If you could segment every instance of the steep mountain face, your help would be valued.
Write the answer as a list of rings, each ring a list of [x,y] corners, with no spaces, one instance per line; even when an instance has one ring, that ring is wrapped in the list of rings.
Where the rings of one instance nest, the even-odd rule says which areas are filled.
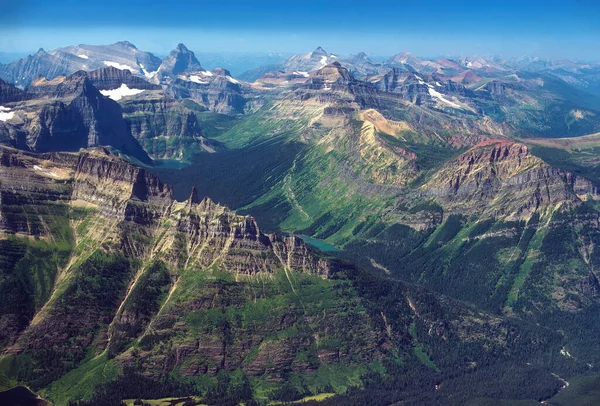
[[[203,135],[195,113],[209,108],[215,111],[233,114],[243,112],[245,101],[238,83],[224,69],[207,72],[210,76],[205,87],[191,81],[194,86],[186,87],[189,78],[177,79],[176,84],[164,91],[161,86],[150,83],[126,70],[110,67],[90,72],[80,72],[67,77],[58,77],[53,80],[37,79],[26,93],[8,84],[2,84],[3,103],[0,121],[3,143],[35,151],[72,151],[84,147],[103,145],[109,146],[149,164],[148,153],[155,159],[188,159],[197,154],[205,152],[214,152],[220,148],[219,142],[207,140]],[[174,100],[173,95],[180,99],[198,98],[199,104],[190,100]]]
[[[572,173],[553,168],[539,158],[530,154],[527,146],[523,144],[500,141],[489,140],[472,148],[453,161],[449,162],[440,168],[424,188],[440,202],[447,212],[465,215],[499,216],[508,220],[528,220],[535,213],[544,213],[557,207],[570,208],[581,203],[581,199],[599,199],[598,190],[591,182]]]
[[[110,382],[133,368],[161,387],[158,377],[167,374],[181,383],[194,383],[197,393],[209,399],[216,388],[245,400],[281,399],[282,393],[289,393],[289,375],[295,376],[294,397],[326,391],[343,392],[360,384],[366,374],[380,374],[391,367],[395,376],[411,376],[407,385],[418,393],[437,382],[475,374],[472,363],[464,366],[464,354],[485,368],[509,368],[519,343],[519,363],[560,350],[560,336],[481,312],[413,286],[371,276],[367,273],[318,256],[298,238],[263,233],[254,218],[238,215],[207,199],[200,200],[194,190],[186,201],[174,201],[170,188],[145,171],[99,149],[73,153],[34,154],[3,148],[0,157],[0,211],[3,302],[0,309],[2,357],[1,373],[37,388],[45,388],[44,396],[60,405],[70,399],[88,398],[97,385],[107,385],[104,394],[111,393]],[[540,385],[526,390],[533,396],[549,396],[560,383],[545,365],[529,371],[512,368],[517,377],[536,372]],[[246,390],[240,394],[234,383],[218,386],[224,377],[243,380]],[[494,351],[498,364],[490,364],[484,351],[472,351],[473,346]],[[136,386],[129,385],[130,397],[139,397]]]
[[[427,86],[419,76],[411,72],[401,71],[394,67],[391,71],[381,75],[369,78],[368,81],[374,85],[380,91],[400,94],[402,98],[418,105],[422,104],[425,101],[430,99],[430,97]]]
[[[165,90],[167,94],[177,99],[191,99],[207,109],[218,113],[229,114],[238,114],[244,112],[244,107],[247,101],[244,95],[239,81],[235,79],[231,76],[230,72],[224,69],[216,69],[212,71],[200,71],[177,75]]]
[[[169,76],[175,76],[181,73],[189,72],[204,71],[200,63],[196,58],[193,52],[187,49],[185,45],[180,43],[169,55],[165,60],[163,60],[157,72],[159,79],[163,80],[164,77]]]
[[[120,103],[127,132],[133,136],[153,159],[187,159],[194,154],[201,152],[206,140],[202,136],[195,114],[179,101],[166,96],[161,86],[152,84],[139,77],[133,75],[128,71],[123,71],[112,67],[88,73],[90,80],[101,93]],[[211,151],[210,147],[206,146],[206,150]]]
[[[112,67],[105,68],[90,72],[87,75],[92,84],[100,91],[107,90],[113,90],[118,89],[124,85],[130,89],[149,90],[162,90],[161,86],[149,83],[149,82],[137,76],[135,76],[128,70],[123,70]]]
[[[28,90],[26,101],[7,104],[12,114],[10,118],[0,123],[0,138],[4,142],[22,148],[34,151],[75,151],[81,148],[104,145],[113,147],[144,162],[149,162],[149,158],[133,137],[127,131],[120,106],[116,102],[105,97],[94,86],[84,71],[68,76],[61,76],[49,81],[42,78],[34,82]]]
[[[50,79],[63,75],[69,75],[81,70],[89,71],[101,69],[109,66],[124,70],[129,70],[133,73],[142,76],[152,77],[151,72],[155,72],[161,64],[161,60],[150,53],[140,51],[131,43],[124,41],[109,45],[102,46],[88,45],[81,45],[62,48],[47,52],[41,49],[35,54],[6,65],[0,66],[0,78],[25,87],[40,76]]]
[[[25,99],[25,93],[11,84],[4,81],[0,79],[0,105],[5,103],[9,103],[19,101]]]
[[[196,105],[192,106],[193,110],[185,106],[190,105],[189,101],[183,103],[166,96],[163,91],[151,91],[132,98],[127,98],[120,101],[124,117],[128,130],[153,159],[179,159],[185,161],[192,159],[195,155],[205,152],[213,153],[221,148],[220,144],[216,141],[210,140],[203,136],[203,131],[195,113],[202,106]]]

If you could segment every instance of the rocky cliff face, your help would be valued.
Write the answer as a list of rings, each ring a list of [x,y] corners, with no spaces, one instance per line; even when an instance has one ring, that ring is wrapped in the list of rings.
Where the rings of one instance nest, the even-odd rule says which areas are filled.
[[[0,105],[3,105],[5,103],[9,103],[19,101],[25,99],[25,92],[17,88],[11,84],[4,81],[0,79]]]
[[[198,121],[194,113],[182,105],[180,101],[174,100],[165,96],[163,92],[147,92],[145,95],[121,101],[125,121],[129,132],[133,135],[148,154],[154,159],[186,159],[193,153],[201,152],[204,146],[206,151],[213,151],[212,144],[203,137]]]
[[[474,147],[456,159],[444,165],[424,187],[427,192],[436,197],[448,212],[456,213],[506,217],[510,219],[527,219],[535,212],[542,213],[560,206],[567,208],[578,204],[589,195],[595,199],[600,198],[597,189],[588,181],[572,173],[553,168],[540,159],[530,154],[527,146],[517,143],[490,140]]]
[[[180,43],[169,55],[165,60],[163,60],[158,70],[158,75],[161,81],[166,77],[173,77],[186,72],[191,72],[202,71],[204,70],[192,51],[189,50],[185,45]]]
[[[399,94],[403,99],[415,104],[419,105],[430,99],[427,85],[416,77],[414,73],[400,71],[395,68],[385,74],[368,79],[377,89],[383,92],[387,92]]]
[[[103,146],[111,146],[144,162],[150,162],[147,155],[127,130],[120,106],[112,100],[102,95],[89,78],[85,72],[78,72],[69,76],[61,76],[51,80],[41,78],[33,82],[27,94],[28,101],[11,105],[13,114],[12,118],[0,124],[1,137],[16,146],[34,151],[75,151],[82,147]]]
[[[161,86],[151,83],[137,76],[135,76],[128,70],[123,70],[112,67],[108,67],[99,70],[88,72],[87,76],[93,85],[99,90],[113,90],[125,85],[130,89],[153,90],[162,90]]]
[[[88,307],[80,307],[72,314],[65,314],[63,304],[77,299],[76,288],[86,274],[86,267],[79,267],[99,255],[112,258],[135,258],[142,267],[158,262],[169,268],[173,274],[166,282],[174,291],[182,272],[200,273],[205,270],[217,270],[241,277],[260,275],[268,279],[281,270],[327,276],[331,265],[315,256],[299,238],[262,233],[254,218],[238,215],[208,199],[199,200],[194,190],[187,201],[177,202],[172,197],[171,189],[154,176],[101,149],[90,150],[78,153],[50,153],[37,155],[2,147],[0,157],[0,245],[10,235],[20,238],[35,238],[49,243],[74,244],[68,262],[59,261],[64,267],[47,276],[56,281],[54,294],[44,296],[50,300],[45,306],[38,302],[36,319],[31,321],[33,314],[15,308],[0,315],[0,325],[12,325],[0,335],[0,343],[17,342],[8,352],[35,351],[45,344],[59,357],[65,356],[70,345],[78,358],[91,342],[91,336],[83,330],[92,328],[99,319],[109,323],[119,310],[109,302],[97,303]],[[127,292],[120,289],[128,284],[134,284],[138,277],[118,265],[119,259],[109,270],[116,283],[113,294],[123,295],[120,300],[127,300]],[[64,342],[64,334],[77,340],[79,344]],[[31,324],[23,333],[19,331],[26,326],[29,317]],[[116,323],[125,323],[126,312]],[[129,320],[139,317],[129,314]],[[189,286],[182,282],[182,289]]]
[[[246,274],[261,272],[272,272],[283,267],[311,273],[327,274],[327,263],[311,259],[308,249],[298,238],[264,234],[260,230],[255,220],[249,217],[240,216],[207,199],[200,201],[194,191],[186,202],[178,202],[173,199],[171,190],[155,176],[112,155],[103,148],[77,154],[59,153],[33,155],[15,150],[3,148],[1,162],[6,181],[2,183],[2,191],[25,198],[29,194],[39,195],[41,205],[45,196],[56,196],[55,191],[60,189],[60,197],[50,197],[74,205],[82,205],[99,213],[118,226],[114,230],[106,230],[113,238],[112,249],[142,258],[160,254],[164,258],[169,258],[174,266],[181,267],[185,263],[189,266],[207,267],[211,264],[220,263],[228,270]],[[151,232],[161,236],[156,245],[147,245],[147,239],[137,240],[131,237],[131,231],[138,229],[145,234]],[[16,226],[6,219],[3,225],[4,232],[14,230]],[[31,187],[19,183],[19,177],[32,180]],[[19,225],[18,230],[34,229],[30,224]],[[34,235],[45,237],[47,233],[39,229]],[[57,181],[67,182],[67,187],[57,186]],[[45,188],[49,189],[40,193]]]
[[[168,95],[176,99],[191,99],[209,110],[225,114],[236,114],[243,113],[247,100],[243,93],[240,82],[235,79],[231,76],[230,72],[224,69],[216,69],[210,72],[204,71],[193,72],[186,74],[180,74],[170,82],[165,91]]]

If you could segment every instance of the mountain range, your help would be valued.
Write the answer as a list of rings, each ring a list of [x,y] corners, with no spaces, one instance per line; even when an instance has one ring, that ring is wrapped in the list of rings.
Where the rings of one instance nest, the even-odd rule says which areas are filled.
[[[181,43],[162,60],[126,41],[106,46],[77,45],[32,55],[0,67],[0,293],[0,390],[18,387],[7,395],[36,399],[32,391],[56,405],[119,405],[141,399],[175,398],[193,404],[280,404],[297,401],[318,404],[571,404],[600,381],[598,246],[600,242],[600,122],[599,65],[525,58],[511,61],[479,57],[424,59],[403,52],[379,63],[362,53],[346,58],[318,47],[311,53],[272,60],[235,77],[226,68],[205,69],[196,55]]]

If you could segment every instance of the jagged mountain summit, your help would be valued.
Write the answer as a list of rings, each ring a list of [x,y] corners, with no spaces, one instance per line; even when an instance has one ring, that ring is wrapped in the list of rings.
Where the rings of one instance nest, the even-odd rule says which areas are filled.
[[[188,50],[184,44],[180,43],[162,62],[158,69],[158,73],[160,76],[169,75],[177,75],[186,72],[205,71],[204,70],[192,51]]]

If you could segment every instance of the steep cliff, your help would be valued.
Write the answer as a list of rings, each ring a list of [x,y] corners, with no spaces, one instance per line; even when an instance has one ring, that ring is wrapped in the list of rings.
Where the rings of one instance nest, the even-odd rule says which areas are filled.
[[[0,123],[0,137],[15,146],[34,151],[75,151],[81,148],[97,146],[110,146],[143,162],[150,163],[150,158],[128,131],[122,116],[122,111],[118,103],[102,95],[84,71],[68,76],[60,76],[52,80],[41,78],[33,82],[26,95],[27,101],[9,104],[12,115],[9,119]]]
[[[595,199],[599,199],[598,190],[589,181],[575,174],[554,168],[529,152],[528,147],[523,144],[504,141],[489,140],[468,150],[456,159],[445,164],[423,188],[438,200],[449,213],[472,214],[497,217],[501,216],[511,220],[520,219],[529,219],[533,213],[542,213],[561,206],[567,208],[578,204],[589,195]]]
[[[244,108],[247,101],[242,89],[240,82],[233,78],[230,72],[224,69],[219,68],[212,71],[194,71],[178,75],[172,79],[165,91],[168,95],[176,99],[191,99],[209,110],[225,114],[239,114],[244,112]]]

